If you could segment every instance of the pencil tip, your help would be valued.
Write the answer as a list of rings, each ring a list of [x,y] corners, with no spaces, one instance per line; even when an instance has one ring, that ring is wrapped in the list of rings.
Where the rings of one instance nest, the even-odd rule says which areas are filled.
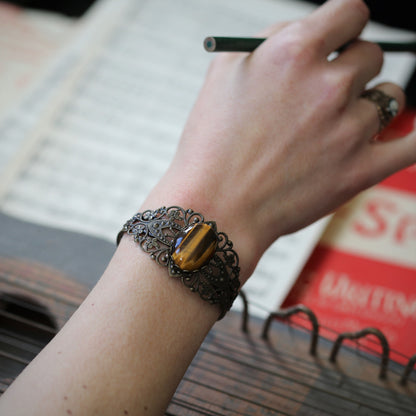
[[[215,51],[216,45],[215,39],[212,37],[206,37],[204,41],[204,47],[206,51],[211,52]]]

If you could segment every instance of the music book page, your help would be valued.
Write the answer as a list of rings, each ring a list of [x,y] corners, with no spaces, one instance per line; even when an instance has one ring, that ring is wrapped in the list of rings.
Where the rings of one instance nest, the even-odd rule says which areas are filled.
[[[28,94],[15,111],[10,111],[0,124],[0,144],[4,150],[0,158],[0,208],[5,213],[34,222],[89,234],[113,241],[122,224],[136,212],[143,199],[165,171],[173,155],[184,124],[204,78],[209,63],[213,56],[203,50],[202,41],[208,35],[250,36],[273,21],[298,18],[310,12],[315,7],[303,2],[267,0],[193,2],[189,0],[170,2],[166,0],[121,0],[114,2],[105,0],[100,2],[87,13],[72,44],[56,60],[43,80]],[[262,306],[252,313],[265,315],[264,309],[273,310],[283,301],[329,220],[325,219],[298,233],[281,239],[266,252],[246,290],[250,303]],[[395,74],[404,78],[408,70],[409,56],[403,56],[396,61]]]

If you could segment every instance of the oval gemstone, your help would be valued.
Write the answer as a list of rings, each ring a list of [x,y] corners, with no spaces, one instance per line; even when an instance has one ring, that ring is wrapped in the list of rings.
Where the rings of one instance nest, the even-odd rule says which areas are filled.
[[[184,271],[193,271],[199,269],[211,259],[216,250],[218,242],[218,238],[216,233],[212,227],[208,224],[202,223],[198,223],[191,226],[178,236],[174,244],[174,250],[171,256],[172,260],[177,267]]]

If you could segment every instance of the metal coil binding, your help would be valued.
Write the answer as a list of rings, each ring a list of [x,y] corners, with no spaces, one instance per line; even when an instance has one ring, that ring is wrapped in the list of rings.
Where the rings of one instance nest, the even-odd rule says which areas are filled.
[[[319,325],[318,320],[316,316],[312,311],[312,310],[304,305],[297,305],[286,309],[271,313],[266,320],[263,328],[262,335],[262,339],[268,340],[268,334],[272,321],[276,318],[288,318],[293,315],[298,313],[302,313],[306,315],[310,321],[312,325],[311,337],[310,352],[311,355],[316,355],[317,344],[319,337]]]
[[[335,362],[339,350],[342,343],[345,339],[355,340],[364,337],[368,335],[373,335],[377,337],[380,341],[382,347],[381,364],[380,369],[379,378],[383,379],[386,378],[386,374],[389,360],[389,354],[390,350],[388,342],[386,338],[382,332],[376,328],[369,327],[357,332],[345,332],[339,335],[336,340],[333,346],[330,356],[330,361]]]
[[[380,379],[385,379],[387,375],[388,366],[390,358],[390,347],[387,339],[383,332],[377,328],[369,327],[356,332],[346,332],[339,334],[334,343],[329,357],[329,361],[334,363],[344,339],[355,340],[371,335],[377,336],[382,349],[379,376]],[[310,355],[316,355],[319,336],[319,322],[316,316],[311,309],[304,305],[296,305],[296,306],[270,313],[264,322],[261,335],[261,339],[269,340],[269,334],[271,325],[274,319],[278,318],[289,319],[292,315],[301,313],[306,315],[312,326],[311,332]],[[416,365],[416,353],[409,360],[403,371],[400,382],[402,386],[406,385],[412,371]],[[248,333],[248,321],[249,317],[248,308],[248,301],[246,295],[240,292],[241,296],[243,300],[244,308],[242,316],[242,330]]]

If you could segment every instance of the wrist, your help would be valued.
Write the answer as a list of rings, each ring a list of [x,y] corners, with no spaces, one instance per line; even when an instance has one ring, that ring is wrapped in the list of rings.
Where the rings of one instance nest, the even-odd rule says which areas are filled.
[[[227,207],[226,201],[216,199],[215,192],[211,192],[207,187],[199,186],[195,188],[192,180],[183,180],[179,181],[176,175],[173,182],[169,177],[168,173],[152,191],[142,205],[141,211],[149,209],[153,210],[161,207],[178,206],[186,209],[190,209],[203,215],[205,221],[213,221],[216,223],[217,231],[225,233],[233,244],[233,248],[236,252],[239,258],[240,274],[239,279],[242,286],[245,283],[252,273],[261,255],[259,248],[256,246],[242,215],[237,213],[234,209]],[[202,182],[194,181],[198,184]]]

